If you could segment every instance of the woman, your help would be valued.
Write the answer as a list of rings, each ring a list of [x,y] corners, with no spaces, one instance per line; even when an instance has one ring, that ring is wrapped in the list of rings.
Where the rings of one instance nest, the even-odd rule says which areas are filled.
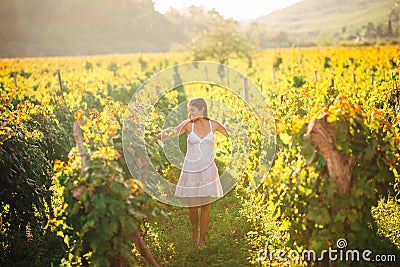
[[[219,198],[223,196],[223,192],[217,168],[214,159],[214,132],[218,131],[226,136],[234,131],[209,118],[208,117],[207,104],[203,98],[195,98],[189,101],[188,106],[189,111],[188,118],[177,126],[173,128],[172,132],[162,131],[153,141],[176,137],[186,132],[188,133],[187,144],[187,151],[178,183],[175,192],[175,196],[187,198],[189,206],[189,215],[192,228],[192,243],[198,243],[199,250],[205,248],[205,239],[210,216],[210,203],[211,197],[215,197]],[[201,208],[200,217],[198,210],[199,206]]]

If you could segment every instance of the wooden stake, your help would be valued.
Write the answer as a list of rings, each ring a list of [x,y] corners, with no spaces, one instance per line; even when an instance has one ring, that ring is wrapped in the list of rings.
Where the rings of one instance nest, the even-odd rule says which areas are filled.
[[[245,100],[248,104],[249,103],[248,90],[248,79],[246,76],[244,79],[244,94]]]
[[[230,81],[229,72],[229,68],[227,64],[226,68],[227,74],[227,83],[228,89],[230,86]]]
[[[58,81],[59,83],[60,91],[61,99],[65,99],[63,97],[62,80],[61,77],[60,70],[57,70]]]
[[[16,77],[17,72],[12,72],[12,78],[13,76],[15,86],[17,87],[17,75]]]
[[[78,147],[78,151],[80,155],[82,162],[82,166],[83,168],[86,164],[89,158],[89,157],[84,147],[83,143],[83,139],[79,123],[75,121],[73,125],[73,132],[75,141]]]
[[[276,83],[276,77],[275,70],[272,70],[272,74],[274,83]]]
[[[157,97],[160,97],[160,85],[158,84],[156,85],[155,86]]]
[[[143,238],[141,237],[139,232],[137,231],[134,232],[135,242],[136,246],[138,247],[140,251],[142,256],[152,265],[156,267],[158,267],[159,266],[157,262],[148,248]]]

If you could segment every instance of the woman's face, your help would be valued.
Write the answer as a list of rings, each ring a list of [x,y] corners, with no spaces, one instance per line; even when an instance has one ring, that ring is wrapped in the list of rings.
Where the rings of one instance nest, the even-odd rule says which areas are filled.
[[[193,119],[201,117],[205,116],[203,114],[203,109],[200,109],[194,106],[189,106],[189,110],[190,118]]]

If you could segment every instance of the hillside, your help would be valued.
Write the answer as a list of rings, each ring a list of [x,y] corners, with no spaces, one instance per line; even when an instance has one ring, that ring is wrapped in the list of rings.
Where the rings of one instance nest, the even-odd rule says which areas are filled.
[[[209,12],[202,7],[193,6],[185,12],[171,10],[165,14],[161,14],[156,11],[152,0],[58,0],[14,0],[12,1],[0,1],[0,57],[25,57],[68,56],[121,53],[183,51],[194,36],[211,29],[212,25],[222,24],[221,16],[217,11]],[[400,0],[304,0],[296,4],[255,20],[240,21],[241,30],[258,41],[260,48],[300,46],[323,45],[333,45],[350,40],[365,40],[371,44],[384,40],[388,42],[400,37]],[[387,23],[391,13],[391,24]],[[398,5],[394,11],[396,1]]]
[[[341,33],[345,32],[354,33],[362,27],[371,22],[375,25],[382,24],[387,25],[391,9],[395,7],[396,0],[355,0],[351,1],[345,0],[305,0],[291,6],[262,17],[257,20],[258,23],[263,23],[269,28],[283,31],[289,34],[315,36],[325,32],[336,33]]]

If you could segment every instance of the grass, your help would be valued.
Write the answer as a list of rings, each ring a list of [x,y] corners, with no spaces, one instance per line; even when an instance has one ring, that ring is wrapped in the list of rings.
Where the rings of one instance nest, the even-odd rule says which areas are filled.
[[[168,217],[155,217],[145,223],[146,231],[146,235],[145,239],[149,247],[160,266],[248,266],[250,256],[249,248],[246,239],[246,233],[251,230],[251,225],[247,222],[246,218],[240,215],[240,211],[241,205],[240,200],[236,197],[237,191],[233,190],[223,198],[211,203],[211,212],[208,230],[211,239],[207,242],[207,247],[203,250],[199,250],[195,245],[191,243],[191,227],[189,219],[188,208],[176,207],[167,207],[169,215]]]
[[[210,239],[207,243],[207,247],[203,250],[199,250],[191,241],[191,227],[189,219],[188,208],[166,206],[168,217],[156,216],[147,221],[143,230],[146,242],[160,266],[290,266],[290,262],[261,262],[257,260],[257,253],[267,243],[273,245],[274,249],[286,249],[285,244],[287,240],[287,225],[277,220],[254,199],[243,197],[235,188],[223,198],[211,204],[211,213],[209,227]],[[393,198],[380,200],[377,207],[372,208],[372,214],[376,221],[378,234],[387,238],[386,242],[390,243],[400,249],[398,219],[400,215],[399,206]],[[141,265],[146,266],[145,262],[139,257]]]

